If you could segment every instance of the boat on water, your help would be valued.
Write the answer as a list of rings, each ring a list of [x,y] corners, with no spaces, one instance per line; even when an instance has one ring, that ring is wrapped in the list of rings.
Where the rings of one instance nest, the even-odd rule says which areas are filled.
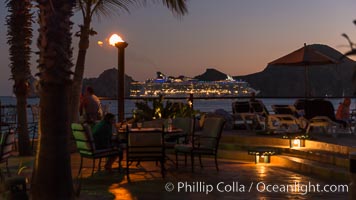
[[[186,97],[190,94],[194,94],[194,97],[230,97],[245,96],[249,96],[253,93],[258,94],[259,92],[249,86],[247,82],[240,80],[234,80],[231,76],[227,76],[226,80],[214,81],[202,81],[195,79],[183,76],[175,77],[167,76],[160,72],[157,72],[157,77],[154,79],[149,79],[144,82],[131,82],[130,97],[157,97],[160,95],[167,97]]]

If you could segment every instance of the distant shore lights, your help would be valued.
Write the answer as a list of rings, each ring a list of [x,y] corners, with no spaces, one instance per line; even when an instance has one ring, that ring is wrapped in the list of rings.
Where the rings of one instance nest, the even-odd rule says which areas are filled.
[[[120,122],[124,121],[124,113],[125,104],[124,106],[125,100],[125,86],[124,82],[125,74],[125,49],[128,45],[119,35],[115,34],[114,34],[110,37],[109,42],[109,44],[118,48],[118,89],[117,93],[118,103],[118,122]]]

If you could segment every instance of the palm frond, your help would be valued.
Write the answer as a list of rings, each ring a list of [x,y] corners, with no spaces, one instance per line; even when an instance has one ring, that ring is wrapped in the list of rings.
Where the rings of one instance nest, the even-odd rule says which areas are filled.
[[[345,53],[345,56],[354,55],[356,55],[356,49],[352,49],[352,50]]]
[[[187,4],[187,0],[138,0],[135,2],[139,4],[137,5],[147,6],[148,2],[156,3],[160,3],[160,2],[175,14],[175,15],[180,16],[184,15],[188,13]]]
[[[88,1],[92,1],[91,2],[93,6],[91,10],[91,15],[94,15],[100,19],[101,16],[108,17],[113,15],[114,14],[120,14],[120,11],[130,12],[130,6],[137,6],[141,5],[146,6],[148,2],[147,0],[99,0],[95,1],[87,0],[77,0],[79,1],[78,5],[83,5],[80,7],[86,6],[88,5]],[[162,0],[163,5],[164,5],[175,14],[179,16],[183,15],[187,13],[188,13],[187,4],[187,0]],[[161,1],[155,0],[151,0],[151,2],[156,3]],[[82,7],[82,11],[83,13],[83,9]]]
[[[345,37],[349,44],[351,49],[355,48],[354,47],[354,44],[351,40],[347,34],[343,33],[342,36]]]
[[[129,6],[133,4],[134,4],[134,0],[98,0],[92,8],[91,11],[91,16],[95,15],[97,17],[100,19],[100,16],[109,17],[113,15],[114,14],[120,14],[121,11],[129,12]]]
[[[174,13],[178,15],[183,15],[187,13],[188,12],[187,5],[187,0],[162,0],[163,4],[168,8]]]

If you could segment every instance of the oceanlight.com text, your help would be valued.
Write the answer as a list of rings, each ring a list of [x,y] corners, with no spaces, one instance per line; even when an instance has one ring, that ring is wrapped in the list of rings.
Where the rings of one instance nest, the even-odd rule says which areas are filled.
[[[328,184],[322,185],[317,183],[315,184],[308,182],[308,184],[298,183],[300,182],[294,182],[294,184],[267,184],[263,182],[258,182],[256,185],[256,190],[259,192],[281,193],[296,193],[298,194],[305,195],[309,193],[333,193],[344,192],[348,192],[348,185],[345,184],[343,185]]]

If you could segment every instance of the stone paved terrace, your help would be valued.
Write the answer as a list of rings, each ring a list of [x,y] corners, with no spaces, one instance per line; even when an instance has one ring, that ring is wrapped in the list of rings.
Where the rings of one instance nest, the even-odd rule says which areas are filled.
[[[340,188],[339,192],[326,192],[323,187],[327,185],[333,185],[331,189],[335,189],[335,185],[340,186],[348,185],[350,181],[337,181],[332,179],[324,178],[288,170],[274,164],[255,164],[253,161],[247,162],[236,160],[219,159],[219,165],[220,171],[217,172],[214,165],[213,159],[203,158],[204,169],[196,166],[195,174],[191,172],[189,158],[187,167],[181,166],[177,169],[174,164],[168,161],[166,165],[167,171],[166,178],[162,179],[159,171],[159,167],[153,162],[143,162],[138,169],[134,164],[131,168],[131,183],[128,183],[123,171],[119,174],[116,169],[111,173],[104,171],[100,171],[91,176],[91,160],[85,160],[84,166],[89,167],[83,169],[83,175],[80,199],[192,199],[298,199],[348,199],[348,192],[342,192],[344,188]],[[347,146],[354,146],[356,143],[356,136],[352,135],[340,135],[337,139],[320,133],[311,135],[318,141],[322,141]],[[30,157],[22,158],[15,156],[10,161],[10,165],[13,172],[16,171],[20,161],[29,166],[34,157]],[[72,168],[74,176],[77,172],[79,166],[80,158],[78,153],[72,153]],[[256,136],[255,133],[243,131],[225,131],[222,136],[229,135]],[[263,191],[263,184],[278,187],[275,192]],[[316,185],[319,184],[319,191],[314,191],[312,185],[306,192],[306,184]],[[235,189],[235,191],[229,191],[219,192],[217,189],[218,183],[221,190]],[[171,188],[174,186],[173,192],[166,191],[166,187]],[[280,138],[280,135],[272,136],[257,136],[260,137],[271,137]],[[178,182],[184,187],[178,191]],[[294,185],[299,183],[299,193]],[[31,174],[30,169],[27,169],[25,174]],[[212,187],[212,191],[207,194],[207,189]],[[289,192],[285,191],[287,186]],[[175,158],[171,154],[170,158]]]

